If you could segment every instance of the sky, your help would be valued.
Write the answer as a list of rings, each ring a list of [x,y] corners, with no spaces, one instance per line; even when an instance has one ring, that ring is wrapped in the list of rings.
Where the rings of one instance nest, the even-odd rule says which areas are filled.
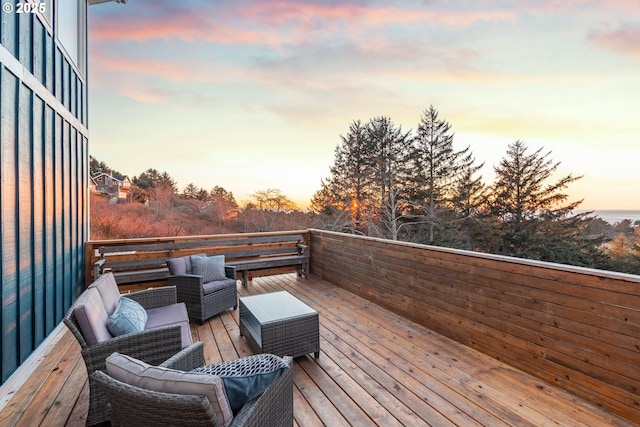
[[[495,166],[506,156],[508,145],[522,139],[532,152],[540,148],[559,164],[557,176],[583,176],[566,189],[570,201],[583,200],[580,209],[640,209],[640,0],[425,0],[421,1],[219,0],[129,0],[128,4],[106,3],[89,7],[89,154],[131,178],[150,168],[172,175],[180,190],[190,183],[208,190],[218,185],[232,192],[241,205],[257,191],[276,188],[304,209],[333,165],[335,149],[353,121],[386,116],[405,131],[416,131],[423,111],[433,105],[454,130],[453,146],[458,150],[469,147],[478,163],[485,163],[480,173],[486,185],[493,183]]]

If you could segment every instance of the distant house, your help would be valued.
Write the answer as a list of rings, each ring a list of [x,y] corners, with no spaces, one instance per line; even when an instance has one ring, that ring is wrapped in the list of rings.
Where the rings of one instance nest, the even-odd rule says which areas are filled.
[[[126,200],[131,186],[131,181],[128,176],[118,177],[103,172],[95,175],[92,178],[96,186],[96,192],[108,195],[116,198],[119,200]]]

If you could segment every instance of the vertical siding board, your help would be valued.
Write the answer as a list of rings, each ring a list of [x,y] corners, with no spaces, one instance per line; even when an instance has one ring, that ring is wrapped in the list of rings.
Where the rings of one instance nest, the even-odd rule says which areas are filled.
[[[77,210],[77,194],[76,187],[79,176],[77,168],[77,132],[75,128],[69,127],[69,134],[70,138],[69,143],[69,176],[75,178],[69,180],[69,215],[68,219],[70,240],[69,250],[70,256],[70,270],[71,276],[68,283],[72,283],[73,287],[70,294],[69,307],[76,296],[76,283],[78,263],[76,256],[78,252],[77,245],[82,243],[78,241],[77,223],[78,225]]]
[[[15,57],[17,57],[18,21],[18,14],[14,13],[0,13],[0,19],[2,20],[2,24],[0,38],[0,43]],[[10,5],[15,9],[16,0],[2,0],[3,5],[8,3]]]
[[[79,165],[77,173],[76,187],[78,204],[76,216],[78,232],[77,236],[76,255],[77,262],[76,277],[76,294],[78,295],[84,288],[85,265],[84,258],[84,242],[88,240],[86,219],[88,213],[86,209],[87,199],[88,177],[87,160],[88,156],[86,140],[82,134],[78,132],[77,136],[78,140],[78,148],[76,157]]]
[[[44,103],[39,97],[34,97],[33,114],[33,146],[32,169],[33,213],[33,293],[32,311],[34,319],[33,338],[35,343],[41,342],[46,335],[44,318],[46,302],[44,295],[45,284],[44,280],[45,264],[45,236],[44,213],[45,206],[44,201],[44,131]]]
[[[19,288],[18,303],[19,316],[18,331],[20,338],[20,362],[24,361],[33,348],[32,314],[33,258],[33,237],[32,168],[32,113],[33,109],[32,98],[32,93],[25,85],[19,86],[18,145],[16,165],[17,169],[17,177],[16,196],[18,203],[18,236],[17,247],[19,268],[18,273]]]
[[[54,89],[54,94],[57,99],[62,103],[62,89],[63,83],[62,79],[63,73],[62,74],[63,64],[63,56],[60,48],[56,46],[55,48],[54,61],[54,75],[53,79]]]
[[[18,363],[18,350],[19,340],[17,328],[18,310],[17,247],[16,224],[16,166],[15,161],[16,157],[17,139],[16,131],[17,121],[16,110],[17,112],[18,79],[3,67],[0,70],[0,88],[2,92],[0,99],[0,137],[2,141],[0,158],[2,163],[0,168],[1,194],[1,234],[2,258],[0,262],[0,268],[2,275],[1,291],[2,295],[2,377],[3,381],[14,371]]]
[[[55,178],[54,167],[55,157],[54,143],[55,139],[54,130],[54,125],[55,113],[51,107],[45,105],[44,146],[44,186],[45,208],[45,221],[44,225],[45,235],[45,281],[47,285],[45,289],[45,316],[46,332],[49,333],[56,325],[57,321],[55,306],[56,306],[55,253],[55,200],[54,196],[55,188]]]
[[[40,83],[44,85],[46,84],[45,77],[45,52],[46,40],[47,33],[41,21],[33,14],[33,29],[34,33],[33,38],[33,48],[32,52],[33,58],[33,73]]]
[[[54,269],[55,273],[55,318],[59,319],[64,316],[64,284],[63,273],[64,269],[63,244],[63,187],[62,140],[62,117],[58,114],[55,115],[54,162],[54,192],[55,196],[54,201],[54,243],[55,265]]]
[[[71,304],[73,296],[70,287],[71,282],[72,254],[72,217],[70,187],[71,187],[70,146],[71,125],[63,118],[62,127],[62,162],[61,166],[62,172],[62,244],[63,266],[63,282],[64,286],[63,303],[63,313]]]
[[[54,82],[55,72],[55,50],[53,41],[53,37],[46,31],[45,38],[45,50],[43,55],[45,64],[44,63],[45,75],[45,86],[49,92],[55,95],[55,86]]]
[[[19,47],[18,45],[19,54],[18,58],[20,62],[29,72],[33,72],[33,41],[32,20],[34,15],[27,13],[15,14],[18,15],[18,39]]]
[[[62,94],[62,101],[63,105],[68,109],[66,110],[71,110],[70,105],[70,69],[71,69],[70,65],[66,59],[64,55],[61,56],[62,72],[62,88],[61,86]]]
[[[78,91],[79,101],[79,116],[80,120],[84,126],[87,126],[86,102],[85,97],[86,94],[85,85],[80,83]],[[85,140],[85,144],[86,146],[86,142]]]
[[[78,117],[77,104],[77,90],[78,78],[74,71],[73,73],[73,68],[71,68],[72,72],[70,73],[70,77],[69,81],[70,85],[70,108],[69,108],[71,112],[74,116]]]

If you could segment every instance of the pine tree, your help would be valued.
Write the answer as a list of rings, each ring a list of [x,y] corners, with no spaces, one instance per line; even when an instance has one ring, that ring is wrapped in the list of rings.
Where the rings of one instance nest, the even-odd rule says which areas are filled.
[[[467,155],[460,158],[457,167],[457,176],[452,187],[451,205],[455,213],[456,223],[455,231],[456,235],[455,237],[456,245],[467,250],[471,250],[476,247],[475,236],[480,233],[483,214],[486,203],[486,187],[482,181],[482,177],[476,175],[484,164],[476,164],[475,159],[471,153],[467,153]]]
[[[406,188],[409,170],[408,166],[410,137],[408,132],[404,134],[401,127],[396,127],[389,117],[378,117],[371,120],[367,126],[367,139],[373,151],[371,156],[374,182],[373,193],[375,197],[372,202],[377,201],[377,210],[376,215],[379,219],[375,223],[377,237],[384,237],[397,241],[406,202]]]
[[[183,190],[182,194],[184,198],[189,199],[197,199],[198,189],[196,185],[192,183],[189,183]]]
[[[413,149],[411,154],[414,170],[412,178],[412,202],[413,212],[418,223],[426,224],[427,228],[426,242],[432,244],[451,244],[450,235],[456,227],[451,221],[455,221],[456,215],[452,210],[454,206],[454,198],[464,196],[455,192],[464,190],[462,185],[474,185],[473,182],[461,183],[461,179],[472,180],[471,176],[482,166],[474,167],[472,157],[468,147],[460,152],[453,149],[453,134],[450,123],[438,118],[438,111],[431,105],[423,114],[413,144]],[[445,229],[449,229],[449,233],[444,233]],[[439,229],[440,235],[436,233]]]
[[[367,220],[372,209],[371,200],[373,182],[372,147],[366,135],[366,129],[358,119],[350,124],[349,131],[346,136],[341,136],[341,144],[335,148],[334,164],[330,168],[331,176],[321,183],[321,189],[313,196],[312,205],[316,211],[328,213],[335,217],[337,223],[333,226],[342,231],[348,231],[361,234],[367,234],[368,227]]]
[[[508,146],[507,154],[495,168],[496,180],[491,188],[490,203],[490,213],[494,220],[494,226],[490,231],[496,238],[493,242],[496,246],[492,248],[485,248],[490,252],[526,258],[578,265],[590,265],[599,255],[595,249],[600,243],[581,236],[581,231],[587,224],[586,214],[571,214],[581,201],[566,203],[568,196],[562,191],[571,183],[581,178],[569,174],[550,184],[547,184],[560,164],[550,159],[550,152],[543,154],[541,148],[529,155],[527,145],[519,140]]]

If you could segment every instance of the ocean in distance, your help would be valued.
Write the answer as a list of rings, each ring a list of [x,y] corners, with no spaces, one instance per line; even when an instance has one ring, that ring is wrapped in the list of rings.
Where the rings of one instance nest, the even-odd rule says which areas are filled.
[[[619,222],[625,219],[630,219],[632,224],[636,221],[640,221],[640,210],[593,210],[592,216],[596,216],[609,223],[614,224]],[[589,210],[577,210],[574,212],[579,213],[586,212]]]

